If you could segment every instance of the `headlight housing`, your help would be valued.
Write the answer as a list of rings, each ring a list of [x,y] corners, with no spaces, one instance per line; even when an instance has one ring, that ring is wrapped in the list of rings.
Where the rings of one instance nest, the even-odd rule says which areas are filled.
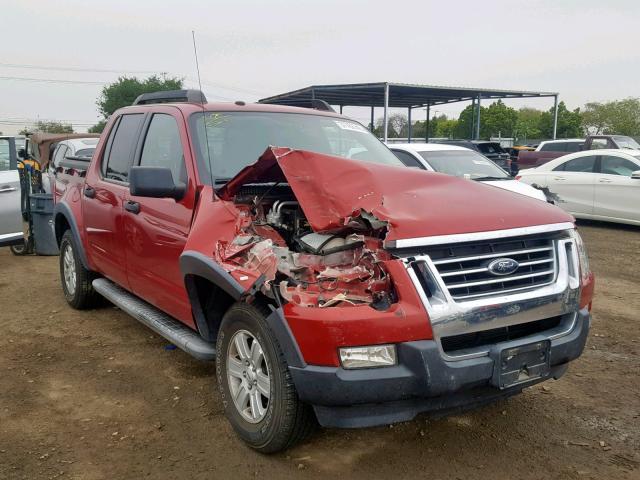
[[[576,245],[578,255],[581,278],[583,283],[587,281],[589,277],[590,273],[590,267],[585,245],[583,240],[577,230],[573,229],[571,233]]]
[[[339,349],[340,361],[344,369],[374,368],[392,366],[397,364],[396,345],[374,345],[372,346],[348,347],[343,347]]]

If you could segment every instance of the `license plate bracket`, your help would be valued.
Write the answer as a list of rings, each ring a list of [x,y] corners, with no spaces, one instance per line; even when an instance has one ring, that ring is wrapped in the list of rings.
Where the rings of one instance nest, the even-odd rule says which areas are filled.
[[[500,389],[504,389],[519,385],[524,385],[540,379],[547,378],[550,374],[550,340],[541,340],[530,344],[497,348],[491,353],[494,360],[494,372],[491,384]]]

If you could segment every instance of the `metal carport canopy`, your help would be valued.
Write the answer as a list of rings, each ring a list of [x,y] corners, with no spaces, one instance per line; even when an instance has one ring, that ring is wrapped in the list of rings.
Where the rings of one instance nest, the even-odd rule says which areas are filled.
[[[373,107],[384,107],[384,119],[385,141],[387,137],[388,124],[388,108],[407,108],[411,117],[411,109],[418,107],[427,107],[464,101],[471,101],[479,105],[481,99],[532,98],[541,97],[554,97],[556,114],[553,119],[557,121],[557,92],[545,92],[438,86],[383,82],[373,83],[322,85],[316,85],[262,99],[258,102],[263,103],[305,107],[309,107],[312,99],[323,100],[331,105],[350,106],[371,107],[373,116]],[[479,109],[477,109],[476,130],[479,134]],[[556,129],[554,120],[554,139]]]

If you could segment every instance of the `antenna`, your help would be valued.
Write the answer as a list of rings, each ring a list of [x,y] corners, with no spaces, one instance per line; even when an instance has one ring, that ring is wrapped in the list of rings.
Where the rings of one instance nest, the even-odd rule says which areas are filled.
[[[212,196],[215,191],[215,185],[214,181],[213,168],[211,160],[211,154],[209,145],[207,123],[206,115],[206,111],[202,103],[202,118],[204,126],[205,137],[206,151],[209,170],[212,190]],[[192,30],[192,34],[194,53],[195,61],[200,92],[202,92],[202,86],[199,67],[195,34],[195,30]]]

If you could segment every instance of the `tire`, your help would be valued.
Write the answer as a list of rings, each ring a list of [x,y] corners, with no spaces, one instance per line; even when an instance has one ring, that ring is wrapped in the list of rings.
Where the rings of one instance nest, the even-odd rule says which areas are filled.
[[[94,291],[91,282],[96,276],[94,273],[86,269],[80,260],[73,238],[71,231],[67,229],[61,238],[59,262],[60,266],[60,276],[64,295],[68,304],[75,309],[81,310],[91,308],[98,305],[100,301],[100,297],[98,293]]]
[[[312,408],[299,400],[286,362],[280,346],[265,320],[267,312],[245,303],[236,303],[230,307],[224,316],[219,330],[216,347],[216,374],[226,417],[240,438],[254,449],[262,453],[274,453],[289,448],[306,438],[314,429],[317,423]],[[243,357],[239,354],[242,348],[238,348],[238,342],[243,342],[248,349],[245,356],[250,357],[249,365],[240,361]],[[244,381],[238,373],[237,368],[244,368]],[[252,397],[260,402],[258,408],[253,408]],[[237,406],[237,402],[247,406],[246,411]],[[269,385],[268,398],[264,394],[266,385]],[[262,358],[255,354],[257,350],[262,350]],[[264,381],[265,369],[268,379]],[[252,379],[255,384],[249,389]],[[243,403],[246,393],[248,399]]]

